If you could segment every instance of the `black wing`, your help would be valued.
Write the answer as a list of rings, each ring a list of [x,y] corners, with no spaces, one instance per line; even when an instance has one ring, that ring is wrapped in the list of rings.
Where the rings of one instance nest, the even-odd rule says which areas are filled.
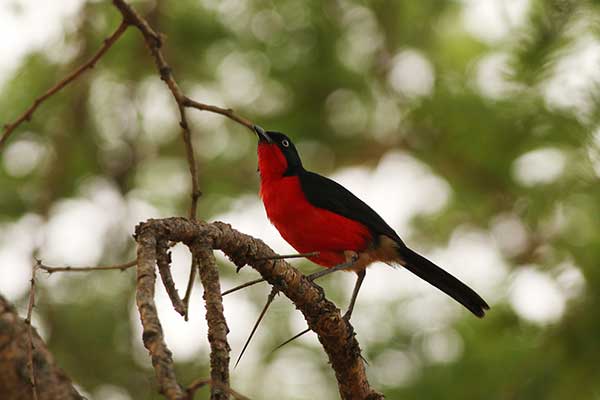
[[[375,236],[380,235],[385,235],[395,240],[399,243],[403,243],[395,231],[371,208],[365,203],[341,185],[334,181],[318,174],[303,170],[298,174],[301,186],[304,193],[310,203],[315,206],[330,211],[361,223],[368,227]]]

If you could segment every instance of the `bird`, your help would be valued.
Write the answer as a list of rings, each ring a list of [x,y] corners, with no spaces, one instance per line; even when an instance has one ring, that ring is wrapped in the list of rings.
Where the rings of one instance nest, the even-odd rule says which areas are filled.
[[[316,264],[327,269],[311,276],[315,278],[340,269],[356,273],[357,277],[348,309],[344,315],[344,319],[350,319],[359,291],[365,277],[367,267],[376,262],[402,267],[434,286],[461,304],[477,317],[482,318],[490,306],[475,291],[434,263],[408,247],[395,231],[377,212],[339,183],[326,177],[305,169],[297,149],[291,139],[281,132],[267,131],[255,124],[253,129],[258,138],[257,154],[260,179],[260,195],[268,218],[286,241],[300,253],[308,253],[307,258]],[[274,296],[273,291],[250,337],[253,333]]]

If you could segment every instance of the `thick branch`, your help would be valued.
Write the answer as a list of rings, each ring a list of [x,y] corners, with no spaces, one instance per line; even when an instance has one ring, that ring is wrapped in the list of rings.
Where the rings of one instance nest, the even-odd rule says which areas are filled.
[[[159,391],[169,399],[185,400],[186,396],[176,380],[173,365],[172,355],[165,343],[162,328],[158,318],[154,298],[156,278],[155,272],[156,252],[156,238],[152,231],[145,229],[137,230],[138,254],[136,301],[143,327],[143,341],[150,354],[155,371],[159,387]]]
[[[183,242],[191,246],[196,240],[201,240],[212,249],[220,249],[238,266],[249,264],[260,273],[262,277],[287,296],[303,314],[310,328],[316,332],[328,356],[337,378],[339,391],[343,399],[383,399],[382,395],[375,391],[369,386],[360,352],[359,345],[355,338],[352,326],[342,318],[339,311],[333,303],[326,299],[321,288],[307,280],[304,275],[283,260],[256,260],[277,255],[261,241],[232,229],[229,225],[217,222],[211,224],[179,218],[168,218],[159,220],[150,220],[138,226],[136,230],[140,247],[151,245],[140,241],[142,237],[147,241],[154,237]]]
[[[4,297],[0,296],[0,397],[4,400],[27,400],[32,399],[32,389],[28,367],[28,353],[30,346],[28,334],[28,324],[18,316],[14,308]],[[36,387],[39,400],[60,400],[83,399],[73,386],[72,382],[56,364],[45,344],[34,329],[32,329],[33,349],[33,362],[35,367]]]
[[[206,314],[206,318],[208,326],[208,335],[211,351],[210,355],[211,375],[211,381],[220,383],[211,385],[211,400],[229,400],[229,373],[230,347],[227,341],[227,335],[229,331],[224,314],[219,277],[215,259],[212,249],[208,248],[200,242],[196,242],[191,248],[195,262],[198,266],[200,279],[204,288],[204,293],[203,297],[205,301]]]

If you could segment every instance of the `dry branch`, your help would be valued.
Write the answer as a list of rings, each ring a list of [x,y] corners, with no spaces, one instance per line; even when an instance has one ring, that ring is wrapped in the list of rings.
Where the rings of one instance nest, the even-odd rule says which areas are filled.
[[[185,97],[183,103],[184,106],[187,107],[195,108],[202,111],[207,111],[223,115],[244,126],[251,130],[253,129],[254,124],[249,120],[240,116],[236,115],[232,109],[227,109],[219,107],[198,102],[187,97]]]
[[[189,312],[190,306],[190,301],[196,275],[197,266],[194,259],[192,259],[186,290],[184,297],[182,301],[184,305],[185,309],[184,320],[188,321]]]
[[[211,249],[199,241],[196,241],[191,247],[194,259],[194,263],[198,265],[199,271],[199,276],[203,286],[206,312],[206,318],[208,326],[208,338],[211,350],[210,356],[211,378],[211,382],[218,382],[218,385],[211,385],[211,400],[229,400],[229,373],[230,347],[227,341],[227,335],[229,331],[225,318],[218,271],[214,255]]]
[[[30,288],[27,315],[25,322],[27,324],[28,348],[28,358],[27,365],[30,378],[32,400],[38,400],[38,392],[35,373],[36,373],[33,360],[33,354],[35,347],[33,340],[32,315],[33,308],[35,307],[35,294],[36,276],[36,272],[40,262],[36,260],[36,262],[32,267],[30,283]]]
[[[32,329],[32,349],[28,333],[30,325],[18,316],[14,307],[4,297],[0,296],[0,397],[4,400],[27,400],[32,399],[32,389],[29,372],[27,367],[29,348],[33,353],[32,359],[35,367],[37,396],[39,400],[77,400],[84,399],[76,390],[68,377],[56,364],[45,344],[34,329]]]
[[[145,265],[146,274],[153,272],[151,266],[156,240],[161,239],[182,242],[190,246],[199,240],[209,248],[222,250],[237,266],[250,265],[255,269],[272,285],[287,296],[303,314],[310,328],[317,334],[335,372],[341,399],[380,399],[384,397],[369,386],[359,346],[350,323],[342,318],[336,306],[325,297],[322,289],[308,280],[304,275],[283,260],[256,260],[276,256],[274,252],[260,240],[236,231],[226,224],[218,222],[212,224],[180,218],[167,218],[158,220],[150,220],[135,227],[139,248],[148,248],[138,252],[139,266]],[[153,312],[156,319],[156,308],[144,307],[147,313]],[[160,340],[163,345],[162,332],[160,330]],[[157,370],[157,377],[164,373]],[[157,369],[157,364],[153,355],[153,362]],[[151,347],[146,346],[152,352]]]
[[[157,240],[152,231],[145,229],[138,229],[136,237],[138,244],[138,257],[136,302],[143,328],[143,333],[142,337],[144,345],[150,354],[159,386],[159,391],[169,399],[184,400],[186,396],[176,379],[173,367],[172,355],[165,343],[162,328],[158,316],[154,300],[156,276],[155,272],[156,252],[156,246]]]
[[[176,289],[170,270],[171,257],[168,251],[168,245],[166,240],[157,240],[156,253],[156,259],[161,279],[165,287],[167,293],[176,312],[185,317],[186,313],[185,306],[180,297]]]
[[[182,137],[185,145],[186,155],[192,183],[191,202],[189,217],[195,220],[196,216],[197,203],[201,193],[198,187],[198,182],[197,171],[193,146],[191,140],[191,133],[185,110],[184,102],[185,96],[173,76],[171,67],[168,64],[161,50],[162,42],[162,36],[151,28],[149,23],[132,7],[123,0],[113,0],[113,3],[121,13],[125,21],[134,26],[142,33],[146,44],[155,62],[158,71],[162,80],[166,83],[174,98],[177,104],[180,116],[180,125],[182,129]]]
[[[137,260],[135,260],[122,264],[118,264],[105,266],[83,267],[73,267],[69,266],[61,267],[56,267],[48,266],[39,261],[38,268],[43,270],[50,274],[57,272],[86,272],[104,270],[117,270],[124,271],[128,269],[137,265]]]

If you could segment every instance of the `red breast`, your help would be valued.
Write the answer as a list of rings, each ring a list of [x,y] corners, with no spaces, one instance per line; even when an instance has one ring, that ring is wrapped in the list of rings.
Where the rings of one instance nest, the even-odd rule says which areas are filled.
[[[261,178],[260,195],[263,201],[268,218],[278,230],[283,238],[299,252],[304,253],[318,251],[318,256],[310,257],[311,261],[326,267],[334,266],[346,261],[344,251],[353,251],[358,253],[366,250],[373,240],[372,235],[368,228],[362,224],[329,211],[313,206],[306,198],[302,190],[298,175],[284,176],[287,166],[287,161],[275,144],[261,143],[258,147],[258,159]]]

